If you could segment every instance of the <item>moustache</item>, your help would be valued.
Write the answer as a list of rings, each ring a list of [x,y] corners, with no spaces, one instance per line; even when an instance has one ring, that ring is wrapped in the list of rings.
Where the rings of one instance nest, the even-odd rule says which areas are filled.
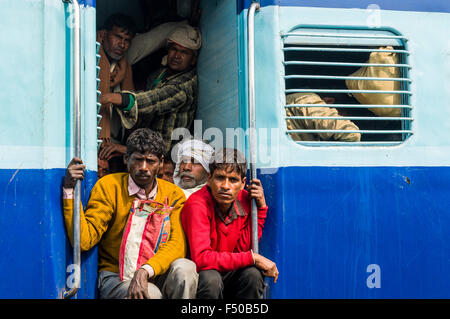
[[[149,178],[153,175],[150,174],[142,173],[137,173],[136,176],[139,177],[145,178]]]
[[[180,178],[187,177],[192,178],[190,179],[195,179],[194,175],[188,172],[183,172],[181,173],[180,174]]]

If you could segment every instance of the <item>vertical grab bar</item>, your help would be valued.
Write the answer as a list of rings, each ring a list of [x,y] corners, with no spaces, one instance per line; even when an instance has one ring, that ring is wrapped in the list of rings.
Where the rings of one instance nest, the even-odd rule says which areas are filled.
[[[81,44],[80,29],[81,25],[80,8],[79,4],[77,0],[62,0],[64,2],[73,4],[73,82],[73,123],[74,130],[73,134],[74,142],[74,156],[80,158],[81,158],[81,108],[80,104],[81,98],[81,72],[80,68],[81,50]],[[74,191],[73,227],[73,261],[74,269],[73,284],[68,285],[69,290],[65,290],[63,295],[64,299],[70,298],[76,294],[80,286],[81,276],[81,259],[80,236],[81,183],[78,179]]]
[[[247,25],[248,39],[247,55],[248,73],[248,85],[249,129],[249,144],[250,166],[250,179],[253,179],[257,177],[256,159],[256,145],[255,136],[256,132],[255,123],[255,86],[254,57],[254,19],[255,11],[259,10],[260,4],[256,2],[252,2],[248,11]],[[257,209],[255,200],[252,200],[252,248],[255,253],[259,253],[258,240],[258,222]]]

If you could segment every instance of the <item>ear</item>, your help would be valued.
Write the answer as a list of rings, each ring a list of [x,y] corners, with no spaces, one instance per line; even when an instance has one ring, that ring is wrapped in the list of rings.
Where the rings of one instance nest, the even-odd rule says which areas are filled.
[[[191,66],[195,66],[195,65],[197,62],[198,57],[198,53],[196,53],[198,52],[194,53],[191,63]]]
[[[162,155],[160,159],[160,162],[158,172],[162,171],[163,170],[164,162],[164,155]]]
[[[126,166],[128,166],[128,161],[129,157],[127,153],[125,155],[124,153],[123,160],[123,161]]]
[[[241,192],[245,187],[246,185],[246,177],[242,178],[242,184],[240,188]]]
[[[207,173],[207,183],[209,187],[212,177],[213,176],[209,173]]]

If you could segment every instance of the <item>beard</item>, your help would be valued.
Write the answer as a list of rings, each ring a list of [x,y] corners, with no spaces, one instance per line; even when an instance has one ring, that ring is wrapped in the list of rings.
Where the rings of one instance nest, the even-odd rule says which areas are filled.
[[[194,178],[196,177],[192,174],[188,172],[183,172],[181,173],[180,174],[180,187],[184,189],[188,189],[193,188],[206,182],[206,173],[205,175],[200,177],[201,178]],[[189,177],[189,179],[184,180],[183,177]]]
[[[106,43],[104,45],[104,50],[106,54],[111,60],[116,61],[116,62],[121,60],[125,55],[125,53],[124,53],[120,55],[113,52],[112,51]]]

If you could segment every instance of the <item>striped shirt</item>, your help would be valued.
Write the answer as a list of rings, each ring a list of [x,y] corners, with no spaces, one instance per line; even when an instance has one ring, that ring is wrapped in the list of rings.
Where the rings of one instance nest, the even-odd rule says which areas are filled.
[[[149,128],[156,132],[160,132],[165,142],[165,152],[168,152],[172,143],[172,133],[175,128],[185,128],[189,129],[193,122],[197,105],[197,78],[196,69],[192,68],[182,72],[167,76],[167,68],[163,68],[149,76],[147,84],[147,90],[142,92],[127,92],[134,95],[135,100],[135,104],[130,111],[118,111],[121,116],[123,125],[128,129],[133,128]]]

